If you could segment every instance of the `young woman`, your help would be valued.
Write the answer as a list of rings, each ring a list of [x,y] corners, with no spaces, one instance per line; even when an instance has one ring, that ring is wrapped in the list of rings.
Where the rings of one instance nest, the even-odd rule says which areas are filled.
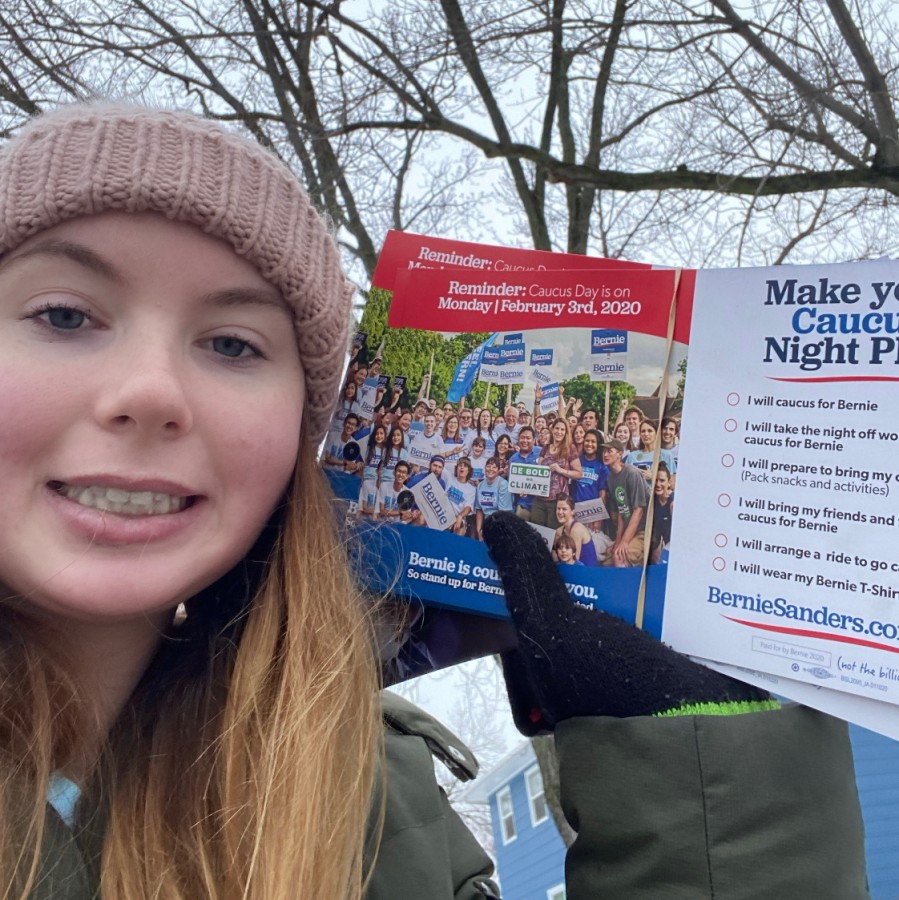
[[[495,455],[499,462],[500,476],[508,481],[509,473],[509,461],[514,452],[511,439],[506,433],[497,438],[495,449]]]
[[[663,461],[659,463],[653,494],[653,520],[650,553],[650,562],[656,564],[660,561],[662,550],[670,544],[674,502],[674,492],[672,488],[672,478],[667,466]]]
[[[278,900],[300,896],[341,900],[495,896],[490,864],[439,793],[424,737],[398,700],[379,699],[374,637],[328,509],[332,498],[315,459],[339,389],[353,291],[342,273],[336,245],[289,170],[260,147],[197,116],[98,103],[43,114],[0,150],[0,467],[5,504],[0,523],[0,894],[16,900]],[[779,830],[764,848],[727,828],[728,860],[744,845],[754,872],[781,881],[796,870],[794,857],[815,848],[812,875],[823,882],[859,881],[853,811],[842,799],[839,733],[822,718],[785,713],[755,729],[712,722],[701,727],[721,739],[714,759],[725,759],[737,790],[722,799],[728,815]],[[566,785],[572,800],[624,815],[622,804],[585,800],[626,773],[593,760],[599,705],[558,711],[578,772]],[[667,721],[640,716],[635,723],[656,725],[653,758],[685,766]],[[431,725],[427,733],[462,772],[476,769],[455,740]],[[686,778],[684,790],[663,798],[695,822],[702,804]],[[731,763],[760,727],[765,759]],[[758,796],[779,798],[777,815],[750,814],[742,806]],[[630,790],[624,794],[651,816],[655,790]],[[818,791],[829,800],[830,818],[806,808]],[[758,896],[795,896],[800,892],[765,883]],[[585,815],[578,840],[590,848],[597,835]],[[692,758],[701,737],[686,714]],[[800,888],[825,896],[806,872]],[[585,666],[576,689],[603,659],[598,657]],[[628,761],[645,757],[625,738]],[[627,697],[627,716],[645,707]],[[795,785],[806,773],[817,791]]]
[[[542,448],[538,463],[550,467],[550,489],[548,497],[535,497],[532,507],[530,523],[558,529],[560,524],[556,514],[556,501],[561,494],[568,494],[570,480],[579,480],[583,473],[577,451],[572,442],[567,421],[558,417],[553,423],[551,429],[551,441]]]
[[[499,476],[499,460],[494,456],[487,459],[485,463],[485,477],[477,486],[475,505],[476,522],[475,526],[477,539],[483,541],[484,537],[483,527],[486,519],[500,511],[512,511],[512,500],[507,481]]]
[[[652,466],[658,443],[658,434],[655,423],[648,419],[644,419],[640,425],[639,431],[640,437],[640,445],[639,449],[631,451],[624,456],[624,462],[633,466],[639,470],[649,484],[652,479]],[[669,451],[659,448],[660,462],[665,464],[669,472],[673,471],[674,464]]]
[[[46,113],[0,150],[0,366],[2,372],[0,468],[6,509],[0,520],[0,630],[0,896],[93,898],[100,879],[105,900],[294,896],[361,897],[364,840],[381,729],[370,630],[328,514],[328,491],[315,459],[339,388],[352,293],[334,243],[290,172],[259,146],[194,116],[101,103]]]
[[[394,425],[388,434],[386,451],[383,456],[381,463],[381,474],[380,479],[381,483],[393,480],[395,467],[399,461],[408,461],[408,454],[405,444],[407,435],[399,425]]]
[[[473,513],[476,496],[476,486],[471,483],[472,466],[468,458],[461,458],[456,462],[453,475],[448,477],[446,491],[456,518],[450,528],[456,535],[470,536],[473,528]]]
[[[459,417],[455,413],[450,412],[443,421],[441,432],[443,443],[442,455],[449,460],[457,460],[465,451],[464,441],[460,433]]]
[[[590,531],[582,524],[574,520],[575,507],[574,502],[568,494],[560,494],[556,501],[556,516],[559,526],[556,532],[556,537],[563,533],[568,535],[574,543],[576,548],[576,559],[586,566],[598,566],[597,556]]]
[[[388,451],[387,429],[382,425],[375,425],[368,439],[362,472],[362,482],[359,498],[359,512],[365,516],[372,516],[376,515],[378,491],[380,484],[381,468]]]
[[[335,414],[335,419],[339,418],[341,422],[348,413],[358,411],[353,407],[356,406],[357,392],[357,385],[352,380],[344,385],[339,405]]]
[[[582,450],[579,455],[582,473],[580,478],[571,482],[571,499],[576,503],[601,499],[608,510],[608,500],[606,486],[609,470],[602,460],[599,447],[601,443],[599,432],[593,428],[585,432]],[[600,521],[594,521],[588,526],[591,531],[600,531]]]
[[[579,454],[582,453],[583,449],[584,437],[586,433],[586,430],[583,425],[576,421],[572,428],[572,441]]]
[[[489,409],[484,408],[480,412],[476,420],[476,435],[474,436],[484,438],[487,456],[491,456],[494,454],[496,442],[493,430],[493,417]]]
[[[620,442],[624,448],[625,453],[629,452],[630,448],[631,435],[629,427],[623,422],[622,422],[615,426],[613,434],[614,439]]]

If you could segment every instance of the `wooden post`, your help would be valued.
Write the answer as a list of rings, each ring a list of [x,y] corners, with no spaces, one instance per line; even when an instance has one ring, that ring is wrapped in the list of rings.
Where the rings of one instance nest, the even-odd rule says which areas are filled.
[[[610,382],[606,380],[605,385],[604,419],[604,434],[608,440],[609,438],[609,427],[610,405]]]

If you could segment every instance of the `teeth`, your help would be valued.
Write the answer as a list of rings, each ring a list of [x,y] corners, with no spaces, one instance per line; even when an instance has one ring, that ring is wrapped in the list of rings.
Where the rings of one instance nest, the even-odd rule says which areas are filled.
[[[189,498],[147,491],[132,492],[116,488],[108,488],[97,486],[75,486],[59,484],[57,491],[64,496],[83,506],[128,516],[162,515],[174,512],[179,512],[186,508]]]

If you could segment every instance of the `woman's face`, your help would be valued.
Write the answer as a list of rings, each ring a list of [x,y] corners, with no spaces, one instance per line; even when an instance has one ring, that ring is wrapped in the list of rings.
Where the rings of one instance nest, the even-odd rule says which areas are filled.
[[[559,419],[553,425],[551,430],[552,438],[555,443],[559,443],[563,441],[567,434],[567,429],[566,424],[563,420]]]
[[[621,442],[626,446],[630,440],[630,431],[627,425],[621,422],[616,428],[614,434],[615,439]]]
[[[551,439],[551,433],[549,429],[544,427],[540,433],[539,440],[540,440],[540,444],[544,446],[550,443]]]
[[[537,433],[539,434],[543,429],[547,427],[547,419],[543,416],[538,416],[535,420],[534,426]]]
[[[455,476],[457,480],[463,483],[468,482],[471,476],[472,470],[471,464],[466,460],[460,460],[456,463],[455,470]]]
[[[276,290],[225,244],[190,226],[149,214],[106,213],[70,221],[34,236],[0,261],[0,475],[4,496],[4,514],[0,520],[0,595],[17,595],[50,614],[87,621],[125,621],[170,609],[222,575],[246,554],[283,494],[296,462],[304,398],[303,377],[290,314]]]
[[[496,450],[498,454],[507,454],[511,453],[512,446],[510,438],[506,435],[502,435],[496,442]]]
[[[408,431],[411,425],[412,419],[412,413],[406,412],[402,414],[399,420],[399,427],[404,431]]]
[[[656,429],[650,422],[644,421],[640,427],[640,438],[643,445],[649,448],[652,447],[656,439]]]
[[[584,453],[591,458],[597,454],[598,450],[598,445],[597,436],[594,434],[585,434],[583,441],[583,449]]]
[[[492,417],[490,411],[486,409],[481,411],[478,419],[478,423],[481,430],[489,430],[492,423]]]
[[[355,382],[351,382],[346,385],[344,392],[344,398],[347,400],[354,400],[356,396],[357,392],[357,387]]]
[[[387,434],[386,429],[382,426],[377,426],[374,431],[373,436],[373,443],[377,446],[381,446],[385,444],[387,439]]]
[[[573,431],[573,439],[576,444],[580,445],[584,442],[585,434],[585,430],[581,424],[577,424]]]
[[[391,443],[393,447],[402,447],[404,442],[402,429],[396,428],[391,434]]]
[[[567,501],[559,500],[556,507],[556,517],[560,524],[561,525],[565,525],[572,519],[573,511]]]
[[[670,485],[670,479],[669,475],[666,471],[661,470],[657,472],[656,479],[654,486],[654,494],[661,496],[665,496],[669,493]]]
[[[458,417],[454,415],[450,415],[445,421],[446,435],[453,436],[457,434],[459,429],[459,422]]]

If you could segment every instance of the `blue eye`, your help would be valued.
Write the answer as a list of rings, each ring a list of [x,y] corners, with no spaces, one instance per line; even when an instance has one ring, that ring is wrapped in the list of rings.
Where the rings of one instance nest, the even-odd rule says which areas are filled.
[[[48,305],[32,313],[31,318],[42,320],[54,329],[64,331],[72,331],[80,329],[83,325],[90,321],[90,316],[85,312],[74,307],[63,305]]]
[[[234,359],[243,358],[250,356],[260,356],[259,351],[249,342],[233,336],[220,336],[212,339],[211,345],[214,352],[223,356]]]

